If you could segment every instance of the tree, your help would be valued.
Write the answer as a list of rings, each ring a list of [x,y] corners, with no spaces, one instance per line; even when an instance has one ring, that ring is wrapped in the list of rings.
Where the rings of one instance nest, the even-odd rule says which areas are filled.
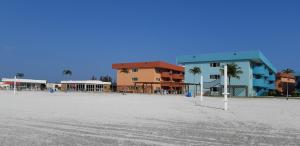
[[[16,78],[23,78],[24,77],[24,73],[16,73],[15,77],[16,75]]]
[[[282,70],[283,73],[289,74],[293,74],[294,72],[294,70],[289,68]]]
[[[227,64],[227,72],[229,84],[230,87],[231,85],[231,79],[234,78],[240,79],[240,76],[239,75],[243,73],[242,69],[237,64],[233,63],[229,64]],[[223,76],[224,74],[224,68],[221,68],[220,70],[222,74]],[[230,91],[230,88],[229,89]]]
[[[107,82],[112,82],[112,78],[110,76],[106,75],[107,76],[100,76],[99,79],[100,81]]]
[[[201,74],[202,71],[201,71],[200,67],[194,67],[190,69],[189,72],[194,75],[194,79],[195,85],[196,83],[196,75],[199,74],[197,75]],[[195,86],[194,97],[196,96],[195,93],[196,95],[195,91],[198,92],[196,91],[197,89],[196,85]]]
[[[97,80],[97,78],[93,75],[91,78],[91,80]]]
[[[68,76],[72,76],[72,71],[68,69],[64,69],[66,70],[63,70],[63,75]]]

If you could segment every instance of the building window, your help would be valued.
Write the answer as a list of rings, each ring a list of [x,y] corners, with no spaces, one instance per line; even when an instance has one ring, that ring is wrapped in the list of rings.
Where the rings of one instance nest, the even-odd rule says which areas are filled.
[[[211,87],[210,90],[212,92],[218,92],[218,88],[216,87]]]
[[[133,81],[138,81],[138,78],[137,77],[133,77],[132,80]]]
[[[138,68],[134,68],[133,67],[132,72],[138,72]]]
[[[156,78],[156,81],[160,81],[160,78]]]
[[[210,67],[220,67],[220,63],[218,62],[212,62],[211,64],[210,62]]]
[[[210,75],[210,79],[220,79],[220,75]]]

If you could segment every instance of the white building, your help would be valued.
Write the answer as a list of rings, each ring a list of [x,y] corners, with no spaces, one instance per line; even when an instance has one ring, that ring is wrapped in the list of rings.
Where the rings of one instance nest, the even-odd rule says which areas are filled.
[[[42,80],[26,79],[20,79],[16,78],[18,79],[10,78],[2,78],[2,80],[3,84],[4,84],[10,88],[8,89],[13,89],[14,87],[14,82],[16,82],[16,86],[17,90],[42,90],[46,89],[47,80]]]
[[[9,85],[4,83],[5,82],[0,82],[0,89],[9,89],[11,87]]]
[[[61,88],[61,84],[59,83],[47,83],[46,85],[47,89],[60,90]]]
[[[111,82],[105,82],[97,80],[71,80],[69,81],[61,81],[61,90],[66,91],[82,91],[99,92],[109,92],[110,90]]]

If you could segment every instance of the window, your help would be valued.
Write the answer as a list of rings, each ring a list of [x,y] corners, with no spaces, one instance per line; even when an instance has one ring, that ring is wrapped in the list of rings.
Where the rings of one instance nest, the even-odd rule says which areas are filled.
[[[218,62],[212,62],[211,64],[210,62],[210,67],[220,67],[220,63]]]
[[[138,72],[138,68],[134,68],[133,67],[132,72]]]
[[[137,77],[133,77],[132,80],[133,81],[138,81],[138,78]]]
[[[160,78],[156,78],[156,81],[160,81]]]
[[[210,79],[220,79],[220,75],[210,75]]]
[[[218,88],[216,87],[212,87],[211,86],[210,91],[215,92],[219,91],[218,90]]]

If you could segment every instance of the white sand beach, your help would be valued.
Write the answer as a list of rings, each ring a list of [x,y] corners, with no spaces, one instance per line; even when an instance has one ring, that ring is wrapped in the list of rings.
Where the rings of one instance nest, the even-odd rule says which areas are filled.
[[[124,95],[116,93],[71,93],[58,92],[54,93],[42,92],[18,92],[14,95],[12,91],[0,91],[0,145],[95,145],[296,145],[300,143],[300,100],[292,99],[288,100],[271,98],[229,98],[229,111],[223,111],[223,98],[217,97],[204,97],[204,102],[197,101],[197,105],[194,104],[194,99],[178,95],[153,95],[131,94]]]

